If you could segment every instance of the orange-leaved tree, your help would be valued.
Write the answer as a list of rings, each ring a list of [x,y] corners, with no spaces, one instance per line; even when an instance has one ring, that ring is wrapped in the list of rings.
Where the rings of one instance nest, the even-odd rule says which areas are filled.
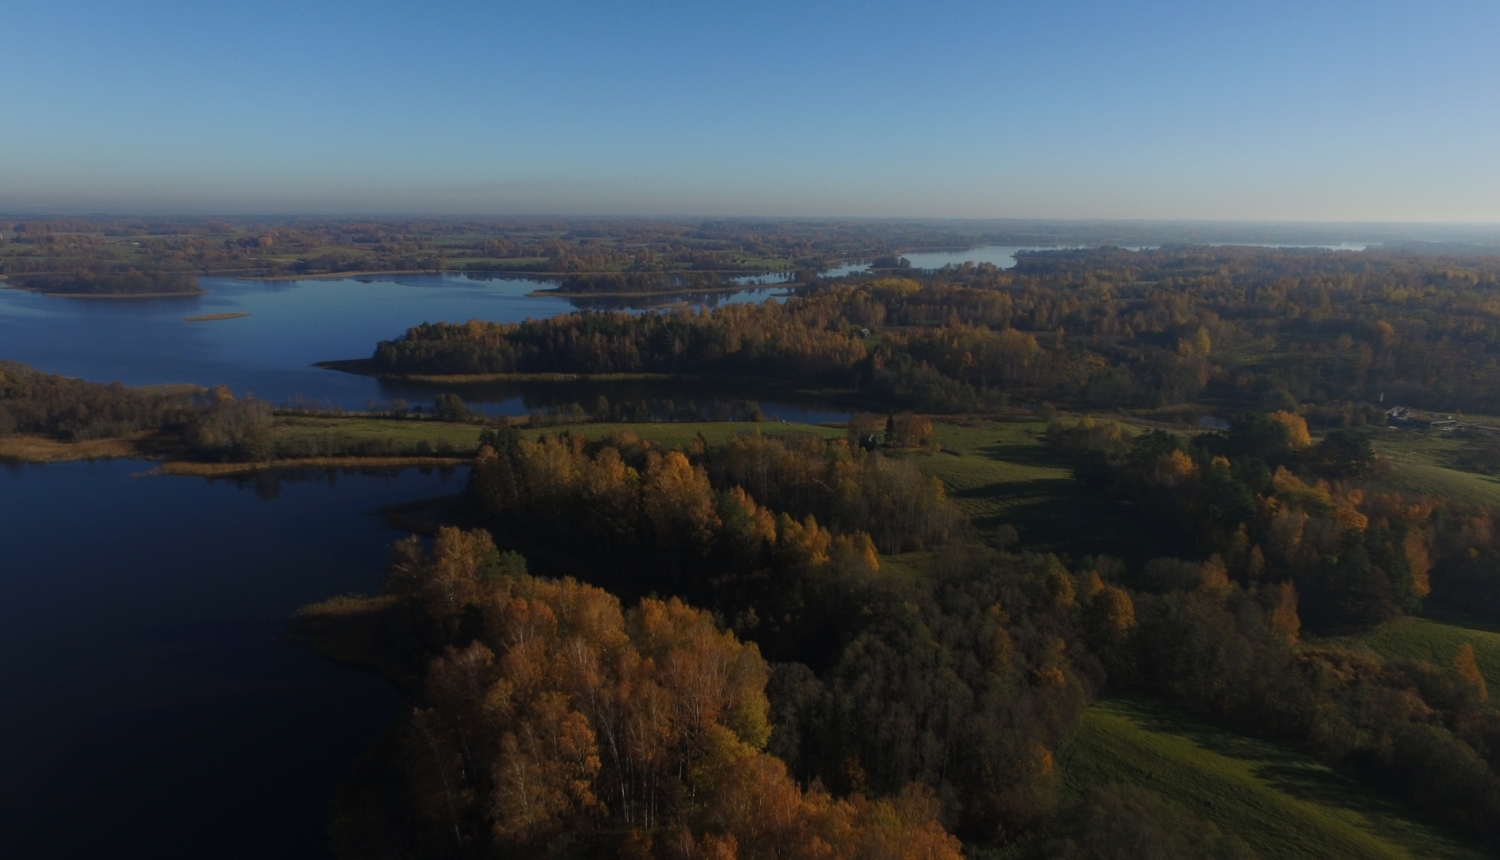
[[[660,857],[860,858],[877,857],[958,860],[960,844],[937,823],[937,802],[915,787],[893,799],[834,798],[821,789],[802,790],[779,760],[762,751],[771,733],[764,690],[769,670],[757,648],[718,628],[711,615],[677,601],[644,600],[627,612],[609,592],[573,581],[535,578],[498,564],[488,533],[442,529],[429,552],[410,539],[397,551],[390,586],[442,632],[472,630],[471,640],[446,647],[430,664],[421,705],[415,712],[405,762],[411,792],[437,838],[481,852],[523,853],[574,843],[582,853],[619,852]]]

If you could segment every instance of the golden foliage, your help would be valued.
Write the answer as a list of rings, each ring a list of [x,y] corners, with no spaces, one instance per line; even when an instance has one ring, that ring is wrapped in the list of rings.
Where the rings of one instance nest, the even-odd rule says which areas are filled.
[[[1090,635],[1095,641],[1118,644],[1124,642],[1136,626],[1134,605],[1128,593],[1117,587],[1105,586],[1090,601],[1085,617],[1085,623]]]
[[[833,798],[819,788],[802,791],[780,761],[762,752],[771,730],[765,692],[768,669],[757,648],[718,628],[710,615],[674,600],[645,599],[627,613],[616,598],[593,586],[521,575],[491,575],[493,547],[486,533],[444,528],[427,552],[416,541],[402,541],[393,558],[390,586],[443,620],[456,599],[482,615],[482,635],[462,648],[449,648],[431,663],[423,708],[415,712],[408,767],[420,807],[435,825],[454,827],[477,811],[488,821],[492,840],[503,850],[533,851],[566,833],[611,823],[599,830],[629,833],[620,845],[622,857],[773,857],[837,860],[875,857],[959,860],[959,843],[940,827],[936,800],[914,788],[893,799]],[[813,555],[829,552],[831,537],[810,518],[800,525],[783,516],[781,542]],[[862,536],[833,543],[834,553],[873,562],[874,547]],[[662,457],[664,481],[694,484],[691,471]],[[734,500],[751,522],[760,522],[748,497]]]
[[[1473,648],[1470,643],[1465,642],[1460,647],[1453,661],[1453,668],[1458,675],[1474,692],[1477,698],[1481,700],[1487,699],[1487,689],[1485,680],[1477,664]]]
[[[1288,441],[1291,448],[1295,450],[1308,447],[1312,444],[1310,435],[1304,418],[1297,414],[1285,411],[1271,412],[1268,418],[1286,427],[1288,434]]]

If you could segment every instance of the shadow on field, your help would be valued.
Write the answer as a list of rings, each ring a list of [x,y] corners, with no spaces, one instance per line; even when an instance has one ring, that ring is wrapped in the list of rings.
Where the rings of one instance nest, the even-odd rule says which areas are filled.
[[[1153,558],[1169,556],[1191,557],[1192,548],[1168,536],[1144,527],[1129,506],[1086,489],[1070,478],[1044,478],[1024,481],[1003,481],[951,492],[951,498],[981,500],[1003,506],[999,513],[975,515],[971,520],[982,532],[991,533],[1001,525],[1008,524],[1017,528],[1022,548],[1051,552],[1077,557],[1102,554],[1122,559],[1132,566],[1138,566]]]
[[[1045,447],[1034,444],[1014,444],[1001,442],[985,446],[977,451],[981,456],[991,459],[1014,463],[1068,469],[1070,465],[1067,460]]]
[[[1108,709],[1137,723],[1144,731],[1181,737],[1209,753],[1246,763],[1252,776],[1278,792],[1307,803],[1358,815],[1362,820],[1349,822],[1380,838],[1407,845],[1415,838],[1424,845],[1425,857],[1464,858],[1473,856],[1472,851],[1423,837],[1423,830],[1436,831],[1459,843],[1467,840],[1395,800],[1335,769],[1279,744],[1216,727],[1157,703],[1130,700],[1110,701]]]

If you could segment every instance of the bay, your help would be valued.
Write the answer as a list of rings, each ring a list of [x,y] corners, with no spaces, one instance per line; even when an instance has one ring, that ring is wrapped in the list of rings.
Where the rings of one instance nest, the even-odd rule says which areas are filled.
[[[0,676],[6,679],[0,718],[0,825],[4,856],[34,858],[322,858],[330,856],[326,835],[329,802],[360,756],[394,720],[401,706],[397,691],[376,675],[334,667],[304,647],[281,642],[288,615],[299,606],[342,593],[374,591],[389,547],[402,533],[386,525],[379,507],[461,491],[467,475],[405,470],[398,475],[314,474],[311,480],[282,480],[272,494],[249,485],[176,477],[134,477],[152,464],[119,460],[0,467]]]
[[[421,322],[482,320],[517,322],[585,309],[639,311],[664,304],[699,306],[782,300],[786,290],[771,283],[747,283],[742,291],[641,297],[536,296],[533,292],[558,285],[558,281],[518,276],[388,275],[279,281],[200,277],[204,295],[142,299],[60,298],[12,289],[0,290],[0,360],[21,361],[38,369],[95,381],[142,385],[186,383],[204,386],[223,384],[238,394],[252,394],[278,405],[295,402],[354,410],[398,398],[427,407],[450,386],[389,381],[317,368],[318,361],[368,357],[379,340],[394,338]],[[558,390],[532,385],[459,390],[478,408],[495,415],[519,415],[560,406]],[[761,403],[763,413],[793,420],[840,420],[848,414],[814,397]],[[185,318],[224,314],[247,314],[236,318],[192,322]]]

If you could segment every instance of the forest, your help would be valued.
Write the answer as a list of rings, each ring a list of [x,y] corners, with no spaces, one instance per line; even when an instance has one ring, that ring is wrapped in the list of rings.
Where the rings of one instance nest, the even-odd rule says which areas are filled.
[[[1500,267],[1488,260],[1219,248],[1029,253],[1013,271],[974,266],[810,283],[785,303],[634,315],[586,313],[518,324],[428,323],[377,347],[374,363],[391,373],[647,372],[798,379],[851,389],[879,413],[855,413],[844,438],[746,435],[665,445],[626,429],[487,430],[456,525],[395,549],[382,595],[309,607],[294,625],[336,642],[335,630],[357,628],[415,704],[378,776],[383,815],[403,823],[379,834],[426,856],[524,856],[544,845],[567,856],[687,857],[709,845],[723,856],[839,856],[850,844],[825,837],[812,849],[801,813],[775,815],[775,833],[723,812],[718,754],[679,740],[681,785],[646,788],[648,767],[623,752],[636,687],[611,673],[568,688],[583,667],[635,664],[596,657],[603,638],[640,651],[650,617],[707,612],[713,636],[757,668],[720,670],[713,714],[735,750],[773,762],[766,776],[737,780],[736,791],[766,791],[788,779],[783,809],[907,803],[908,814],[885,813],[898,857],[993,851],[1004,857],[1258,857],[1256,849],[1209,818],[1138,784],[1068,785],[1058,756],[1093,702],[1154,701],[1234,731],[1287,744],[1489,848],[1500,847],[1500,721],[1473,646],[1430,660],[1383,656],[1339,639],[1438,607],[1500,619],[1492,509],[1396,485],[1367,428],[1408,421],[1409,407],[1484,413],[1496,395],[1493,350]],[[1133,565],[1110,556],[1039,552],[969,520],[923,464],[940,452],[931,422],[1010,414],[1018,407],[1032,415],[1075,411],[1046,425],[1044,445],[1078,483],[1186,550]],[[546,824],[517,829],[520,774],[578,774],[550,795]],[[604,599],[626,634],[605,634],[570,618],[585,597]],[[541,741],[537,695],[553,696],[547,726],[577,725],[576,747]],[[350,846],[369,823],[369,794],[341,801]],[[659,712],[655,737],[680,738],[688,719],[674,705]],[[757,729],[738,723],[735,694],[754,697]],[[1485,471],[1488,447],[1465,447],[1473,471]],[[675,797],[646,816],[641,796]]]
[[[69,443],[140,435],[158,437],[151,441],[166,449],[182,449],[198,459],[253,460],[268,456],[273,413],[268,403],[252,398],[236,398],[224,385],[205,390],[194,386],[128,387],[118,383],[102,384],[38,371],[16,362],[0,362],[0,438],[30,434]]]
[[[1120,493],[1160,477],[1184,482],[1179,504],[1160,515],[1205,531],[1208,560],[1160,558],[1134,570],[1107,556],[1067,559],[987,542],[917,467],[916,438],[870,450],[844,439],[744,436],[667,448],[621,430],[603,438],[488,431],[465,500],[471,530],[443,529],[430,545],[412,537],[395,548],[379,598],[344,598],[303,611],[293,628],[335,630],[357,618],[385,658],[373,662],[401,681],[416,703],[379,776],[379,818],[401,823],[373,830],[370,794],[343,800],[351,856],[391,840],[422,856],[523,856],[546,845],[566,856],[686,856],[711,842],[730,856],[842,856],[850,847],[827,837],[811,848],[806,808],[892,804],[883,837],[905,845],[890,856],[950,856],[956,845],[1002,847],[1016,857],[1256,857],[1244,841],[1145,789],[1099,785],[1081,798],[1064,790],[1055,754],[1089,703],[1104,697],[1143,696],[1236,728],[1298,745],[1481,841],[1500,845],[1500,720],[1470,649],[1446,665],[1389,659],[1307,638],[1305,630],[1415,608],[1447,562],[1446,538],[1413,529],[1405,500],[1388,498],[1361,514],[1356,491],[1317,482],[1354,477],[1340,441],[1306,444],[1295,416],[1254,413],[1230,431],[1172,445],[1148,433],[1121,447],[1114,428],[1084,421],[1049,428],[1049,443],[1081,459],[1080,480],[1120,482]],[[1254,456],[1277,464],[1248,523],[1223,519],[1206,476],[1187,492],[1184,461],[1248,475]],[[623,666],[676,667],[714,688],[700,704],[678,705],[682,680],[628,680]],[[1302,527],[1294,546],[1315,548],[1333,523],[1339,556],[1285,554],[1288,515]],[[715,671],[698,668],[706,656],[648,649],[652,636],[686,649],[723,648]],[[723,808],[762,808],[773,790],[785,798],[759,828]],[[723,754],[768,768],[723,784]],[[728,746],[710,749],[687,737],[710,718]],[[519,779],[549,779],[534,788],[546,807],[525,807]],[[644,684],[665,697],[644,717],[636,691]],[[702,632],[651,633],[671,617]],[[1132,854],[1108,853],[1121,831],[1135,840]],[[847,839],[873,839],[848,812]],[[669,745],[670,755],[638,747],[647,736]],[[670,787],[656,767],[679,761]]]
[[[1500,412],[1500,263],[1493,256],[1457,259],[1406,254],[1336,253],[1225,247],[1023,253],[1015,270],[968,266],[900,277],[840,278],[808,285],[788,302],[642,314],[584,312],[512,325],[483,322],[423,324],[377,346],[373,358],[379,371],[393,374],[584,373],[653,372],[772,377],[789,374],[858,390],[872,405],[947,413],[994,411],[1009,401],[1047,401],[1089,409],[1176,409],[1204,415],[1218,409],[1309,407],[1309,417],[1321,428],[1382,422],[1382,402],[1442,411]]]

